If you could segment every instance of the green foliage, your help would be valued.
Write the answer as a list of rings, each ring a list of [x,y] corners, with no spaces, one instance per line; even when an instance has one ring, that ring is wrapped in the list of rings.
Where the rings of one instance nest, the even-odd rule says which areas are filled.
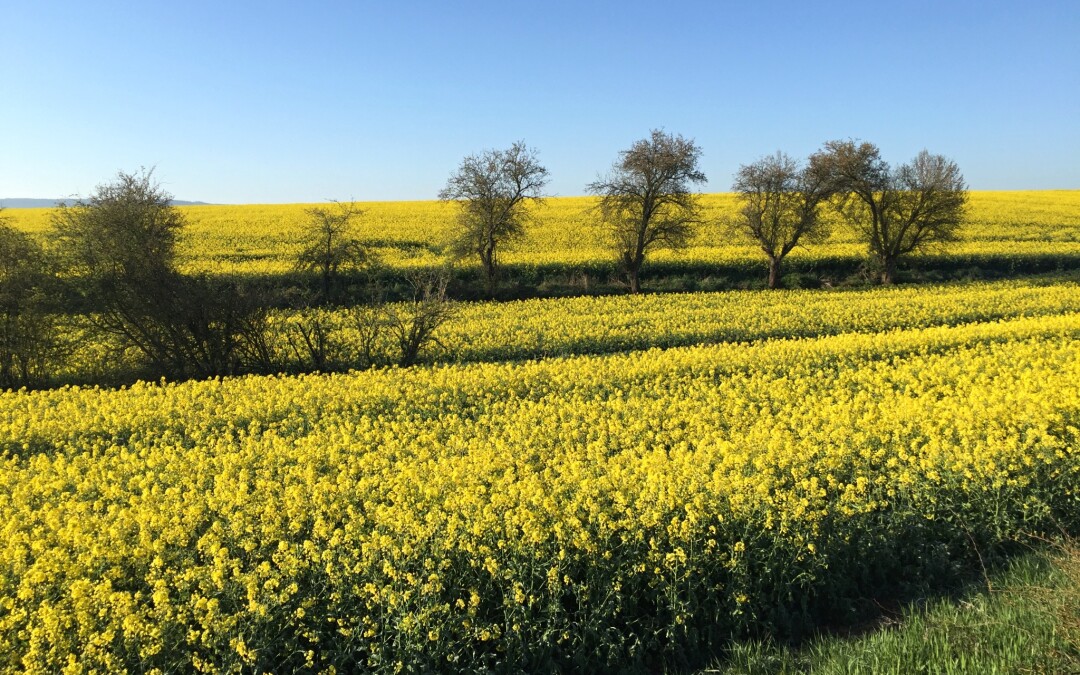
[[[135,174],[120,172],[114,182],[100,185],[89,199],[59,208],[53,217],[53,231],[62,260],[67,264],[69,285],[84,297],[91,323],[101,332],[140,352],[153,375],[180,378],[232,374],[251,369],[267,371],[265,337],[262,333],[263,302],[227,280],[216,280],[206,275],[190,276],[182,274],[177,268],[177,239],[185,224],[182,214],[171,204],[171,197],[153,179],[151,170]]]
[[[153,179],[153,171],[144,170],[137,174],[119,172],[113,182],[99,185],[92,196],[69,205],[64,204],[53,214],[53,232],[63,257],[71,270],[82,277],[82,283],[89,285],[91,294],[105,295],[118,285],[133,285],[172,274],[175,268],[177,239],[185,223],[182,214],[171,205],[171,197]]]
[[[703,672],[721,675],[776,675],[812,672],[827,675],[877,675],[881,673],[936,673],[962,675],[983,675],[987,673],[1080,673],[1080,552],[1074,543],[1066,541],[1053,547],[1026,554],[964,592],[906,606],[898,612],[887,612],[854,636],[822,635],[794,648],[771,640],[739,641],[728,648],[726,658]]]
[[[43,384],[56,358],[58,346],[58,335],[55,317],[49,311],[49,292],[54,286],[45,252],[31,237],[7,225],[0,218],[0,389]]]

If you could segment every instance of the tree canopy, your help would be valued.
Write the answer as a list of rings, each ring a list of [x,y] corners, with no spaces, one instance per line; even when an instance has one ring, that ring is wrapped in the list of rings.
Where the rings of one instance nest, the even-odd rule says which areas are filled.
[[[894,283],[899,261],[904,255],[955,240],[964,217],[968,194],[966,184],[957,164],[951,160],[924,150],[912,161],[894,169],[882,159],[878,148],[871,143],[848,140],[828,141],[821,150],[810,157],[810,171],[837,194],[837,208],[857,230],[880,270],[882,283]]]
[[[640,291],[640,272],[647,253],[657,247],[680,248],[686,246],[701,218],[697,195],[691,192],[691,185],[705,182],[706,178],[698,165],[702,151],[693,140],[654,129],[648,138],[637,141],[627,151],[622,151],[607,176],[599,178],[587,186],[587,191],[600,197],[598,207],[599,217],[608,234],[610,243],[627,278],[631,292],[636,293]]]
[[[827,233],[826,225],[820,216],[820,206],[830,195],[827,183],[818,175],[801,167],[798,162],[781,152],[747,165],[740,166],[732,189],[739,195],[741,205],[736,222],[738,228],[756,242],[769,261],[768,288],[778,288],[782,260],[801,242],[822,239]]]
[[[535,150],[529,149],[522,140],[505,150],[488,150],[476,155],[468,155],[449,179],[446,186],[439,194],[439,199],[457,202],[459,206],[458,221],[459,227],[452,243],[452,248],[458,255],[476,255],[483,268],[489,292],[493,292],[499,263],[499,251],[523,234],[529,215],[526,204],[540,202],[548,179],[548,170],[540,164]]]

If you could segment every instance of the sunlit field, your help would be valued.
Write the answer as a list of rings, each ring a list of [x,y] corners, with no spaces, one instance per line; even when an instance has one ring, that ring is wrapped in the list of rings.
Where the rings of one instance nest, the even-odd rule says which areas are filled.
[[[1080,675],[1080,136],[1077,132],[1080,1],[1009,3],[1008,12],[967,3],[611,3],[606,6],[460,2],[142,3],[10,1],[2,12],[3,138],[0,142],[0,675]]]
[[[120,669],[342,668],[567,667],[590,669],[707,647],[756,627],[788,632],[843,617],[847,604],[862,596],[954,577],[962,567],[1018,535],[1075,528],[1080,474],[1080,317],[1064,314],[932,328],[633,352],[516,363],[377,370],[337,376],[252,377],[118,390],[74,389],[0,395],[0,528],[0,653],[8,671],[54,672],[65,667]]]
[[[269,309],[267,351],[279,374],[102,385],[136,369],[126,352],[72,319],[65,340],[77,346],[53,374],[54,388],[0,392],[0,672],[657,672],[711,663],[741,640],[793,640],[864,620],[867,605],[927,598],[978,577],[1028,542],[1076,534],[1080,528],[1080,287],[1072,272],[1000,280],[783,290],[739,290],[453,303],[454,312],[412,368],[358,354],[392,352],[388,335],[366,344],[363,303]],[[974,192],[961,242],[933,254],[945,261],[1080,258],[1080,192]],[[254,278],[291,273],[305,206],[185,206],[184,269]],[[365,203],[361,231],[391,269],[438,265],[453,222],[453,209],[438,202]],[[553,198],[537,209],[530,233],[505,259],[513,265],[597,266],[611,263],[583,198]],[[761,264],[753,247],[735,242],[720,224],[734,213],[731,195],[706,196],[711,222],[690,250],[655,257],[692,266]],[[326,373],[299,373],[296,324],[316,318],[327,333]],[[792,254],[818,260],[863,258],[865,251],[839,223],[829,242]],[[25,231],[47,232],[48,210],[8,210],[4,215]]]
[[[249,275],[280,274],[291,270],[307,209],[315,205],[194,206],[180,207],[189,224],[182,241],[184,265],[188,271]],[[967,224],[960,234],[961,242],[934,254],[958,257],[1062,255],[1080,257],[1080,191],[971,192]],[[402,268],[437,265],[442,259],[442,251],[454,229],[454,206],[435,201],[361,203],[364,214],[359,227],[360,236],[373,244],[384,264]],[[533,209],[534,220],[525,237],[502,257],[506,264],[532,265],[591,266],[609,264],[612,256],[594,219],[592,197],[551,198]],[[732,194],[705,195],[706,221],[689,249],[677,253],[660,251],[649,259],[691,267],[714,265],[762,266],[758,250],[723,226],[735,215],[736,201]],[[865,256],[865,247],[857,242],[851,230],[838,222],[828,243],[794,250],[792,259],[853,259]],[[14,226],[40,233],[48,229],[50,209],[12,209],[5,212]]]
[[[808,290],[742,291],[536,299],[511,302],[459,302],[452,317],[440,328],[438,341],[421,354],[420,361],[428,364],[505,361],[588,354],[605,354],[629,350],[731,342],[753,342],[771,338],[814,337],[847,333],[869,333],[1080,312],[1080,288],[1075,280],[1042,279],[834,291]],[[297,324],[317,318],[329,333],[328,367],[335,370],[367,367],[360,355],[370,349],[378,363],[393,364],[391,337],[385,334],[366,348],[363,327],[357,323],[365,307],[337,309],[310,308],[302,311],[271,311],[269,345],[275,360],[286,370],[296,369]],[[69,338],[80,345],[53,373],[56,383],[112,382],[136,368],[137,355],[83,329],[69,328]]]

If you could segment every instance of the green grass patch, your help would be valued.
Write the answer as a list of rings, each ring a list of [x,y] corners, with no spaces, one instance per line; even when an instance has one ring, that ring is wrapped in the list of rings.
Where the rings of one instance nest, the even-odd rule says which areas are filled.
[[[767,640],[747,641],[733,645],[726,658],[701,672],[722,675],[774,675],[794,673],[835,674],[894,674],[927,673],[985,675],[995,673],[1080,673],[1080,544],[1072,542],[1026,554],[1013,560],[1006,569],[989,574],[983,582],[953,596],[911,603],[895,612],[884,609],[879,620],[841,634],[822,635],[795,647]]]

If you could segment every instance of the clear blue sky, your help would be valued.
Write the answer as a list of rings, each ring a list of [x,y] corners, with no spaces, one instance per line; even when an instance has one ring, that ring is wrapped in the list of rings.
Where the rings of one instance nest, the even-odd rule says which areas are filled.
[[[464,155],[524,139],[551,172],[551,193],[575,196],[634,141],[656,126],[697,139],[710,191],[726,191],[738,166],[780,149],[802,158],[830,139],[851,137],[875,142],[890,162],[906,162],[923,148],[956,159],[973,189],[1080,189],[1080,1],[770,2],[400,2],[96,1],[0,0],[0,198],[85,195],[119,171],[155,166],[158,179],[179,199],[232,203],[320,201],[327,199],[433,199]]]

